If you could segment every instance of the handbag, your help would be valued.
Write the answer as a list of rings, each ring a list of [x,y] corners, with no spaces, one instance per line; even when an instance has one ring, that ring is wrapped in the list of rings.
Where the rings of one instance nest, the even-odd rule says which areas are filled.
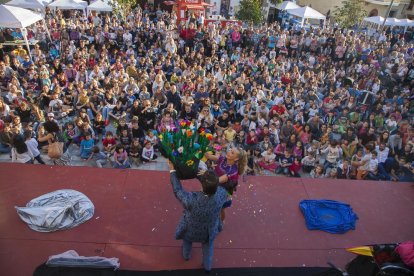
[[[49,158],[53,159],[57,159],[61,157],[63,154],[63,148],[64,144],[65,143],[56,141],[57,142],[50,143],[48,147],[48,154]]]

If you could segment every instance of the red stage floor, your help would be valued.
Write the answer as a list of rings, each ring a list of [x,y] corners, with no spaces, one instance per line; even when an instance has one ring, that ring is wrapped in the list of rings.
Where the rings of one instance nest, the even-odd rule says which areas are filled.
[[[131,170],[99,169],[80,167],[55,167],[34,165],[0,164],[0,264],[2,275],[13,276],[31,275],[36,266],[46,261],[48,256],[72,249],[85,256],[100,255],[120,258],[121,269],[144,270],[155,270],[197,268],[201,267],[201,249],[196,247],[191,261],[186,262],[180,257],[181,243],[174,239],[175,227],[182,210],[174,197],[167,172]],[[346,247],[378,243],[391,243],[414,239],[414,186],[409,183],[299,179],[263,176],[247,178],[246,182],[242,182],[235,196],[233,207],[227,210],[224,230],[216,240],[215,247],[214,267],[258,267],[325,266],[328,261],[342,267],[354,256],[344,251]],[[23,206],[30,200],[45,193],[64,188],[77,190],[87,195],[95,205],[96,210],[93,218],[80,226],[66,231],[50,233],[40,233],[30,230],[19,218],[13,206]],[[319,231],[310,231],[306,229],[303,217],[298,207],[299,202],[304,199],[330,199],[350,203],[359,218],[356,229],[342,235],[334,235]],[[197,181],[185,181],[183,186],[194,191],[199,187]]]

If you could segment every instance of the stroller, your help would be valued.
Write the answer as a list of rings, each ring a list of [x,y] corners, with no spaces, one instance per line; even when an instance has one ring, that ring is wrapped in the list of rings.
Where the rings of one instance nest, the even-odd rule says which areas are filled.
[[[348,250],[346,251],[359,255],[346,265],[346,271],[343,271],[331,264],[331,266],[342,272],[342,275],[353,276],[414,276],[414,269],[405,264],[400,256],[396,251],[399,244],[377,244],[379,245],[364,246],[345,249]]]

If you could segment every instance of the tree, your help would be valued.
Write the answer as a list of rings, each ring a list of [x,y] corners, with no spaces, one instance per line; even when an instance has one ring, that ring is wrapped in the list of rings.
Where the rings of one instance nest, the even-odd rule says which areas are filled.
[[[131,11],[131,9],[137,6],[137,0],[114,0],[109,2],[109,3],[113,8],[113,12],[116,14],[120,14],[123,16],[127,14]],[[115,2],[118,4],[117,6],[115,3]]]
[[[236,16],[239,20],[246,21],[252,21],[256,24],[261,22],[263,18],[262,15],[261,5],[261,1],[259,0],[241,0],[240,3],[239,10],[236,15]]]
[[[346,1],[342,1],[342,7],[335,6],[334,15],[335,20],[341,27],[348,28],[352,27],[362,21],[362,20],[367,14],[364,8],[364,0],[348,0]]]

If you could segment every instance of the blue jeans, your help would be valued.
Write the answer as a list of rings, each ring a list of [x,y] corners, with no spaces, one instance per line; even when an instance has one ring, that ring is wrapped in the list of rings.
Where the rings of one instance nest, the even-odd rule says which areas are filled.
[[[275,172],[276,174],[280,174],[282,173],[286,175],[289,175],[289,168],[287,167],[282,167],[280,166],[276,168]]]
[[[390,174],[392,169],[398,169],[398,167],[394,158],[390,157],[388,157],[385,161],[378,164],[378,174],[380,179],[385,180],[391,180],[391,178]]]
[[[1,144],[0,142],[0,153],[10,153],[11,151],[11,147],[7,146],[9,145]]]
[[[114,168],[125,169],[130,168],[131,166],[128,160],[125,164],[119,165],[118,163],[114,162]],[[121,163],[124,161],[120,161]]]
[[[204,267],[205,270],[210,271],[212,267],[213,255],[213,241],[210,242],[202,243],[203,263]],[[191,257],[192,246],[192,242],[191,241],[183,240],[183,256],[185,260],[189,260]]]
[[[103,107],[101,111],[102,113],[103,119],[105,120],[109,120],[109,114],[112,109],[111,107],[106,106],[104,107]]]
[[[90,119],[92,120],[96,119],[95,118],[93,114],[92,109],[88,108],[87,111],[87,113]]]

